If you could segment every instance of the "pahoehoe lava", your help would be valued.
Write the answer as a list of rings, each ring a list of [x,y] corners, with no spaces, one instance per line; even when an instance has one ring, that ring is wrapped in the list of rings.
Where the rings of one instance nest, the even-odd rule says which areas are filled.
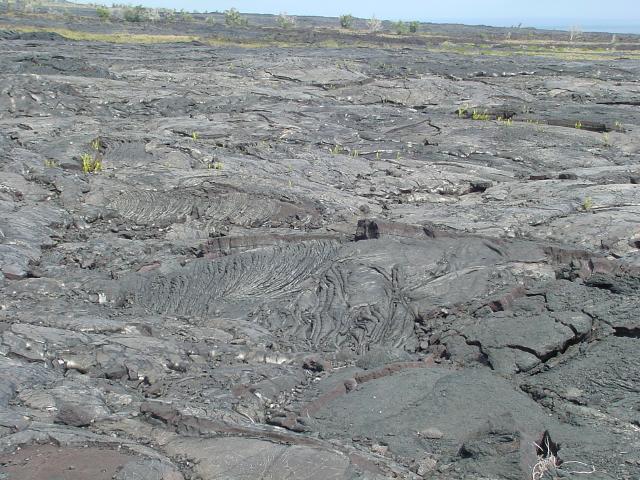
[[[428,24],[415,34],[377,33],[334,29],[337,19],[305,18],[294,28],[278,27],[273,16],[250,16],[250,27],[225,26],[222,13],[147,22],[99,21],[94,7],[66,5],[77,20],[72,33],[63,16],[6,12],[0,4],[0,470],[0,479],[133,480],[283,479],[632,479],[640,477],[640,112],[640,37],[590,34],[570,43],[563,32]]]

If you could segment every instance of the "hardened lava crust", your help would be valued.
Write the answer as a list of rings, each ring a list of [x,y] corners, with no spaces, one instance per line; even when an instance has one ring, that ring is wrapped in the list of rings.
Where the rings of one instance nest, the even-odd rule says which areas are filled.
[[[194,18],[162,24],[3,13],[0,22],[0,479],[82,480],[337,479],[636,479],[640,468],[640,37],[587,34],[570,42],[569,33],[427,25],[415,34],[343,32],[328,19],[304,19],[289,29],[264,24],[266,17],[252,17],[248,27]],[[92,34],[71,39],[69,28]]]

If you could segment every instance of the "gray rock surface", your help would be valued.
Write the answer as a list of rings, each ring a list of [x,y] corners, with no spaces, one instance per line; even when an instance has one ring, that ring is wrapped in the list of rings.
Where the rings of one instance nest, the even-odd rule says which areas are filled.
[[[189,43],[114,44],[73,41],[45,32],[0,31],[0,478],[51,478],[109,480],[301,479],[530,479],[534,466],[554,453],[541,440],[550,437],[563,464],[553,468],[567,478],[633,479],[640,475],[639,335],[640,277],[640,138],[638,38],[625,39],[626,58],[615,51],[568,61],[549,49],[544,55],[466,55],[424,45],[426,37],[383,37],[307,27],[280,34],[278,46]],[[205,28],[244,42],[264,42],[276,27],[263,26],[235,31],[216,23]],[[434,26],[434,34],[474,40],[486,31],[463,27]],[[204,22],[131,26],[131,33],[183,28],[196,34]],[[372,44],[336,49],[317,44],[335,37]],[[102,162],[99,172],[83,172],[82,154]],[[119,25],[87,20],[85,28],[107,33]],[[17,15],[12,21],[27,25],[35,19]],[[306,46],[285,45],[306,35]],[[537,32],[541,40],[553,40],[553,33]]]

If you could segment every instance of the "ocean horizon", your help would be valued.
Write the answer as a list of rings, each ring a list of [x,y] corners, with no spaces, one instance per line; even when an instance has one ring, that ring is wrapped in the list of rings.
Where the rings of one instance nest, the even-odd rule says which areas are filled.
[[[582,25],[577,24],[574,26],[583,32],[600,32],[616,34],[640,34],[640,25],[629,25],[609,24],[603,23],[605,24],[596,24],[590,25],[588,24]],[[561,30],[569,30],[572,26],[570,25],[538,24],[533,26],[538,29]]]
[[[573,27],[583,32],[596,32],[618,34],[640,34],[640,24],[615,21],[608,22],[602,21],[597,23],[573,22],[567,19],[553,20],[548,20],[544,19],[538,20],[507,20],[501,19],[497,20],[481,19],[476,20],[472,19],[449,19],[447,20],[426,20],[427,22],[440,23],[458,23],[468,25],[482,25],[507,28],[520,26],[523,28],[534,28],[538,29],[568,31]]]

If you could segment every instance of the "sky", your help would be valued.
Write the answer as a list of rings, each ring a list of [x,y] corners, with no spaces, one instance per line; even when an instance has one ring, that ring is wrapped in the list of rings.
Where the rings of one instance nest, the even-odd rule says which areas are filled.
[[[607,26],[640,33],[640,0],[368,0],[135,0],[134,3],[149,6],[204,11],[221,11],[234,7],[243,12],[277,14],[283,12],[293,15],[317,15],[334,17],[347,12],[362,18],[369,18],[373,15],[380,19],[397,20],[416,20],[428,22],[444,22],[509,26],[521,23],[526,26],[566,28],[572,26],[578,26],[585,30],[589,27]]]

